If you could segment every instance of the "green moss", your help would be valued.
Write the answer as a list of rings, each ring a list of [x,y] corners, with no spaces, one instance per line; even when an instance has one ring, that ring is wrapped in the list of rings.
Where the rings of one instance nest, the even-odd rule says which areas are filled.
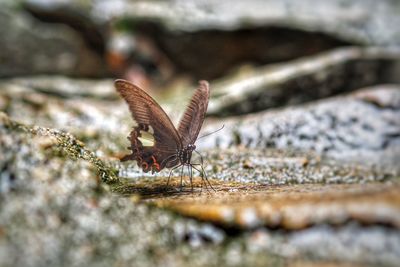
[[[80,159],[86,160],[95,166],[102,181],[108,184],[115,183],[119,181],[116,170],[109,167],[91,151],[85,148],[84,143],[77,139],[69,133],[53,129],[36,126],[31,127],[18,122],[12,120],[4,113],[0,112],[0,123],[4,125],[8,129],[26,133],[38,136],[46,136],[53,137],[56,139],[58,147],[70,158],[75,160]]]

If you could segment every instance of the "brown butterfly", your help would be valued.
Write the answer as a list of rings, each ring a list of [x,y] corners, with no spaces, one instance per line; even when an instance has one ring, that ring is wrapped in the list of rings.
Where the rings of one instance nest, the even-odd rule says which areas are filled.
[[[192,168],[196,169],[207,182],[212,187],[205,174],[202,157],[200,155],[201,163],[195,164],[191,163],[192,153],[196,150],[195,142],[202,126],[207,109],[210,91],[209,90],[209,85],[207,81],[200,81],[199,86],[193,96],[176,130],[170,119],[158,103],[143,90],[137,86],[125,80],[115,80],[115,86],[117,90],[127,103],[133,117],[137,124],[133,129],[128,137],[132,145],[128,148],[133,152],[123,157],[120,161],[135,160],[144,172],[152,171],[152,173],[161,171],[165,168],[172,168],[168,179],[167,186],[168,186],[172,171],[178,167],[182,167],[181,178],[181,189],[182,187],[182,175],[183,169],[186,165],[190,171],[190,179],[193,191],[192,176]],[[201,166],[201,171],[196,167]]]

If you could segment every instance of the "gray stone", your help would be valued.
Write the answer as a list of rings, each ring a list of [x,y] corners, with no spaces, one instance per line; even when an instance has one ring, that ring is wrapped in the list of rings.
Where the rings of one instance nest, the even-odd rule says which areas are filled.
[[[325,52],[317,55],[259,68],[242,73],[227,76],[212,83],[212,98],[209,105],[208,114],[217,116],[230,115],[255,112],[273,107],[278,107],[286,105],[293,105],[341,93],[376,84],[399,82],[398,72],[400,64],[400,49],[394,48],[373,48],[347,47]]]
[[[74,0],[68,1],[30,0],[25,2],[30,11],[45,20],[49,17],[55,17],[63,24],[74,26],[71,21],[82,20],[82,33],[88,41],[97,44],[118,58],[124,58],[125,70],[129,74],[129,67],[139,62],[145,62],[141,66],[147,70],[147,74],[152,75],[163,81],[171,79],[171,74],[189,75],[194,79],[216,79],[231,72],[244,64],[261,65],[285,61],[311,55],[338,47],[353,45],[396,46],[400,45],[399,30],[392,26],[399,24],[399,6],[396,2],[388,0],[378,2],[369,0],[335,1],[316,3],[312,1],[277,0],[261,1],[255,0],[243,2],[230,0],[229,4],[206,0],[198,1],[129,1],[125,0],[113,1],[84,1]],[[93,36],[93,32],[98,32],[102,35],[108,36],[108,40],[100,41],[98,36]],[[113,31],[108,31],[101,25],[109,25]],[[157,67],[146,69],[146,65]],[[117,43],[124,43],[121,48]],[[92,25],[89,29],[84,25]]]
[[[40,22],[27,13],[15,7],[12,8],[0,3],[0,34],[2,38],[0,45],[0,60],[2,63],[0,67],[0,77],[5,77],[38,74],[55,74],[93,76],[101,76],[107,73],[104,62],[100,55],[91,50],[85,43],[81,36],[70,28],[64,25],[58,24],[51,24]]]
[[[116,262],[127,266],[133,262],[142,266],[154,266],[162,263],[173,266],[187,266],[193,258],[200,258],[206,255],[222,262],[223,258],[213,249],[225,239],[225,233],[210,224],[202,224],[186,218],[179,217],[165,210],[154,209],[142,203],[138,203],[128,198],[121,198],[108,192],[107,187],[98,180],[97,173],[86,156],[96,160],[95,155],[86,155],[84,149],[78,154],[71,152],[80,146],[79,141],[56,130],[25,126],[9,119],[4,113],[0,113],[0,265],[5,267],[10,266],[110,266]],[[65,145],[61,145],[59,138],[65,138]],[[181,252],[188,248],[190,255]],[[160,255],[153,258],[152,253]]]
[[[396,27],[385,27],[385,25],[396,25],[400,23],[398,14],[399,6],[397,2],[389,1],[366,1],[356,0],[343,2],[339,1],[322,2],[308,1],[297,1],[287,0],[282,2],[274,0],[266,1],[230,1],[229,3],[204,0],[202,1],[165,1],[161,3],[157,1],[120,1],[116,4],[106,1],[99,2],[94,10],[98,15],[119,17],[124,16],[132,18],[154,19],[162,22],[164,26],[176,31],[195,31],[207,29],[219,29],[230,30],[245,27],[253,27],[269,25],[280,25],[315,32],[325,32],[353,42],[360,42],[368,44],[400,44],[399,31]]]
[[[369,227],[365,227],[361,230],[360,225],[354,224],[350,224],[341,228],[337,228],[329,226],[321,226],[313,227],[301,231],[289,233],[284,238],[279,234],[272,231],[260,230],[251,233],[247,238],[246,242],[250,250],[255,251],[271,250],[279,255],[294,257],[306,253],[317,259],[325,258],[329,255],[332,260],[342,262],[351,261],[356,257],[362,258],[370,264],[380,266],[397,266],[400,256],[400,238],[399,231],[394,229],[377,227],[373,226]]]
[[[217,146],[223,148],[240,145],[252,148],[264,148],[297,149],[305,151],[314,151],[319,154],[334,158],[340,161],[348,161],[361,163],[365,165],[375,165],[385,169],[399,172],[400,152],[400,108],[399,104],[400,88],[396,85],[382,85],[358,91],[349,95],[328,99],[302,106],[288,108],[280,110],[272,110],[235,118],[220,120],[211,124],[202,131],[210,132],[225,124],[224,129],[204,139],[197,140],[200,148],[213,147]]]

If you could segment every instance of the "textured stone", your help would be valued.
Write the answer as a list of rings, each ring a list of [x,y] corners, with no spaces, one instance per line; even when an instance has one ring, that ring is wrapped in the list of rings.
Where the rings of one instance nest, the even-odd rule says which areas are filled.
[[[74,265],[89,266],[109,266],[117,263],[128,266],[133,262],[142,266],[151,266],[163,264],[178,266],[186,266],[196,258],[196,266],[205,266],[207,261],[198,260],[206,255],[218,262],[223,262],[223,254],[212,249],[225,240],[224,232],[209,224],[200,224],[192,220],[177,217],[167,211],[153,209],[130,198],[122,198],[109,194],[99,179],[95,160],[100,161],[81,147],[81,142],[57,131],[38,127],[32,128],[11,120],[5,114],[0,114],[0,265],[5,267],[10,266],[70,266]],[[152,257],[148,254],[157,253],[157,258]],[[103,166],[108,172],[112,171]],[[190,250],[182,253],[186,249]]]
[[[269,65],[242,73],[226,76],[219,81],[212,83],[212,97],[208,113],[216,116],[231,115],[255,112],[273,107],[280,107],[286,105],[294,105],[350,91],[372,85],[386,83],[396,83],[400,81],[397,74],[400,64],[400,49],[394,48],[370,48],[348,47],[333,50],[313,56],[285,62],[281,64]]]
[[[354,252],[345,254],[345,259],[352,262],[390,265],[400,258],[396,245],[398,221],[398,188],[395,177],[374,172],[363,168],[329,165],[308,154],[249,150],[233,150],[229,153],[221,149],[210,154],[213,172],[219,173],[220,167],[229,172],[229,163],[232,167],[229,179],[215,176],[209,171],[210,180],[217,192],[203,189],[203,194],[198,194],[201,183],[199,176],[195,177],[195,194],[191,193],[186,177],[186,190],[179,192],[179,176],[174,175],[171,182],[174,190],[165,190],[166,177],[155,178],[144,177],[135,169],[135,178],[111,185],[112,192],[132,196],[132,198],[121,198],[105,192],[97,177],[99,169],[111,173],[118,169],[122,175],[124,168],[113,159],[107,159],[108,163],[115,163],[112,168],[99,159],[70,134],[40,127],[31,127],[15,122],[2,113],[0,127],[0,164],[1,168],[0,219],[0,261],[2,266],[28,265],[41,266],[50,263],[59,266],[69,266],[73,263],[88,266],[108,266],[117,261],[123,265],[134,262],[146,267],[162,263],[177,266],[195,266],[224,265],[283,266],[282,258],[312,258],[322,260],[338,260],[344,247]],[[247,171],[256,171],[262,167],[278,173],[286,172],[285,179],[302,170],[306,170],[298,178],[312,176],[318,181],[324,181],[324,175],[340,182],[362,182],[386,180],[383,184],[374,183],[346,185],[301,185],[291,186],[265,185],[266,180],[257,178],[250,184],[251,177],[243,178]],[[232,226],[250,227],[251,231],[228,239],[220,227]],[[223,217],[219,227],[174,215],[169,210],[211,221]],[[305,230],[282,233],[262,227],[263,226],[295,229],[311,226]],[[346,225],[348,221],[360,222],[365,225],[350,228]],[[376,99],[363,95],[376,103],[387,103],[384,98]],[[250,234],[263,230],[267,233],[256,238]],[[149,207],[149,203],[168,208],[163,210]],[[318,238],[323,239],[326,249],[320,249]],[[240,156],[231,163],[232,154]],[[281,183],[279,177],[269,183]],[[376,246],[369,246],[372,236]],[[136,195],[141,194],[142,202]]]
[[[399,19],[397,15],[398,5],[391,1],[363,1],[357,0],[344,3],[340,1],[321,2],[317,3],[313,1],[270,1],[236,1],[227,3],[204,0],[206,1],[168,1],[161,3],[157,1],[120,1],[118,5],[107,2],[100,3],[95,10],[99,14],[108,14],[115,17],[123,15],[133,18],[152,19],[161,21],[165,27],[177,31],[195,31],[207,29],[219,29],[230,30],[242,27],[270,25],[283,25],[307,31],[320,32],[326,32],[348,40],[370,44],[399,44],[399,30],[392,27],[388,29],[382,25],[399,25]],[[371,13],[371,7],[376,11]]]
[[[342,224],[352,220],[365,224],[373,224],[380,223],[389,224],[400,229],[400,189],[399,185],[368,184],[370,185],[333,185],[327,186],[317,185],[273,186],[247,186],[239,187],[230,186],[228,192],[224,192],[226,187],[221,190],[216,185],[216,193],[205,194],[198,196],[166,198],[155,201],[157,205],[175,210],[179,213],[206,221],[212,221],[218,224],[248,228],[257,227],[263,225],[288,229],[299,229],[318,224]]]
[[[278,255],[289,257],[296,257],[305,253],[309,255],[313,255],[314,260],[329,257],[333,262],[305,262],[303,261],[290,263],[289,266],[307,266],[305,267],[320,266],[332,267],[337,266],[349,267],[364,266],[360,263],[351,259],[358,258],[362,258],[364,263],[373,266],[397,266],[400,254],[400,232],[396,229],[385,227],[360,225],[355,223],[351,223],[342,227],[323,225],[308,228],[303,230],[290,232],[282,238],[281,234],[270,230],[260,229],[250,233],[247,239],[247,244],[252,251],[256,251],[269,250],[273,251]]]
[[[85,141],[88,147],[96,150],[101,154],[120,151],[125,148],[126,135],[132,124],[128,111],[120,99],[118,100],[111,80],[106,80],[94,82],[89,80],[61,78],[58,76],[46,77],[8,79],[0,83],[0,110],[4,111],[13,119],[24,123],[65,130]]]
[[[285,27],[314,32],[323,32],[346,40],[368,44],[399,44],[399,30],[395,27],[385,27],[385,25],[399,25],[399,19],[397,15],[398,7],[397,3],[392,1],[382,1],[378,2],[371,0],[354,0],[344,3],[340,1],[321,2],[317,3],[311,0],[301,1],[290,0],[283,2],[277,0],[259,1],[255,0],[243,2],[239,1],[232,1],[228,3],[205,0],[197,1],[176,0],[172,1],[136,1],[120,0],[116,2],[102,1],[88,1],[74,0],[62,1],[40,0],[25,0],[29,5],[49,11],[53,10],[78,8],[86,15],[101,21],[106,21],[117,18],[130,18],[139,21],[156,21],[172,31],[198,31],[208,29],[233,30],[240,28],[258,27],[268,25],[274,26],[281,25]],[[373,7],[374,12],[370,13]]]
[[[110,67],[117,73],[140,80],[146,79],[143,74],[160,79],[163,86],[175,74],[189,76],[193,79],[215,79],[237,70],[238,66],[248,65],[256,66],[285,61],[311,55],[338,47],[352,45],[397,46],[400,42],[398,29],[390,26],[399,24],[397,13],[398,5],[389,0],[379,2],[356,0],[348,1],[344,4],[340,0],[317,3],[310,1],[283,1],[276,0],[262,1],[254,0],[244,3],[240,1],[232,1],[228,4],[205,0],[201,1],[134,1],[120,0],[116,2],[102,1],[78,1],[27,0],[23,2],[33,14],[43,20],[53,19],[57,22],[74,27],[80,26],[80,30],[89,42],[103,48],[106,52]],[[100,45],[101,41],[96,32],[109,38]],[[99,25],[110,25],[114,31],[107,31]],[[370,12],[372,5],[375,12]]]
[[[35,76],[5,79],[0,82],[0,266],[194,266],[397,266],[400,261],[399,109],[400,97],[398,85],[382,84],[398,82],[399,50],[386,47],[344,48],[309,57],[315,53],[347,44],[398,45],[398,4],[390,0],[378,2],[355,0],[344,3],[338,1],[316,3],[309,1],[257,1],[221,3],[207,1],[161,1],[4,0],[1,4],[0,33],[3,38],[0,54],[4,68],[2,76],[29,74],[35,66]],[[195,143],[205,160],[205,170],[213,190],[195,171],[193,189],[186,171],[182,177],[179,169],[173,172],[167,188],[168,169],[154,176],[141,172],[134,161],[121,163],[119,159],[129,144],[126,137],[133,123],[127,107],[114,91],[111,80],[72,79],[61,76],[36,76],[40,73],[96,76],[104,73],[103,56],[117,74],[140,75],[131,62],[146,62],[141,67],[151,69],[163,88],[174,87],[175,100],[151,92],[176,123],[186,103],[182,88],[201,73],[216,77],[224,73],[230,73],[219,81],[211,81],[212,95],[210,113],[216,116],[236,115],[225,119],[209,117],[201,135],[218,129],[225,123],[224,129]],[[116,41],[110,33],[126,37],[121,54],[109,54]],[[164,84],[166,78],[180,68],[188,71],[187,79],[173,77],[174,83]],[[314,102],[309,101],[357,89],[372,84],[381,84],[346,95]],[[146,57],[134,50],[147,44]],[[258,66],[283,60],[290,62],[264,67]],[[265,109],[301,103],[295,107],[270,110]],[[152,38],[141,44],[143,33]],[[257,111],[262,112],[244,116],[235,116]],[[235,70],[244,61],[247,65]],[[17,55],[12,51],[25,49]]]
[[[220,120],[205,128],[203,132],[210,132],[225,124],[224,129],[204,139],[198,141],[199,147],[213,147],[217,146],[223,148],[240,145],[252,148],[274,148],[310,151],[314,151],[318,154],[332,157],[343,162],[349,161],[361,163],[365,165],[375,165],[385,170],[399,172],[400,150],[400,111],[398,101],[400,90],[397,85],[382,85],[361,90],[349,95],[328,99],[302,106],[292,107],[280,110],[271,110],[245,116]]]
[[[291,152],[273,149],[257,149],[234,148],[230,149],[216,149],[202,152],[204,160],[205,171],[212,184],[223,191],[227,191],[231,186],[233,190],[237,190],[236,186],[250,186],[255,184],[270,185],[313,184],[361,184],[375,182],[385,182],[396,177],[391,173],[358,164],[345,164],[332,160],[322,159],[318,155],[298,152]],[[119,170],[119,175],[128,179],[127,181],[133,183],[118,192],[126,194],[139,193],[147,196],[156,197],[159,193],[161,198],[165,194],[192,194],[187,170],[184,170],[184,192],[179,192],[181,169],[175,170],[172,174],[169,188],[165,188],[170,170],[164,170],[157,174],[142,173],[135,162],[121,163],[114,161],[109,161],[110,165]],[[200,192],[203,185],[199,172],[194,171],[194,186],[195,192]],[[198,158],[194,157],[192,162],[199,162]],[[250,169],[247,164],[252,165]]]
[[[68,27],[64,25],[56,24],[47,24],[36,20],[27,13],[15,7],[11,8],[4,4],[0,4],[0,34],[2,38],[0,45],[0,58],[2,63],[0,67],[0,77],[4,77],[39,74],[58,74],[88,76],[104,76],[107,72],[106,67],[101,56],[90,49],[79,34]]]

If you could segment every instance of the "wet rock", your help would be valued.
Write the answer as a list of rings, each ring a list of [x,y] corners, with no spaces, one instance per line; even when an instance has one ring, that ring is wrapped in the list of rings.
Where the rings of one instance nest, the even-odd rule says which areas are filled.
[[[318,154],[332,157],[343,162],[349,161],[361,163],[365,165],[374,165],[389,171],[399,172],[400,148],[399,144],[400,120],[400,110],[398,106],[398,99],[400,91],[397,85],[382,85],[362,90],[350,95],[323,100],[319,102],[303,106],[288,108],[280,110],[273,110],[245,116],[219,121],[204,129],[204,132],[210,132],[224,124],[224,129],[206,138],[198,141],[200,147],[213,147],[217,146],[223,148],[240,145],[252,148],[262,148],[299,149],[305,151],[314,151]]]
[[[27,13],[21,10],[20,7],[12,6],[2,3],[0,10],[0,34],[2,38],[0,45],[0,57],[2,63],[0,67],[0,77],[5,77],[38,74],[58,74],[88,76],[96,77],[105,75],[107,71],[100,55],[90,49],[78,34],[65,25],[55,24],[50,25],[36,20]]]
[[[400,65],[400,49],[366,48],[353,47],[337,49],[311,57],[307,57],[285,63],[258,68],[226,77],[219,81],[212,83],[212,98],[209,105],[208,114],[217,116],[241,114],[254,112],[274,107],[297,104],[354,90],[371,85],[398,81],[397,71]]]

